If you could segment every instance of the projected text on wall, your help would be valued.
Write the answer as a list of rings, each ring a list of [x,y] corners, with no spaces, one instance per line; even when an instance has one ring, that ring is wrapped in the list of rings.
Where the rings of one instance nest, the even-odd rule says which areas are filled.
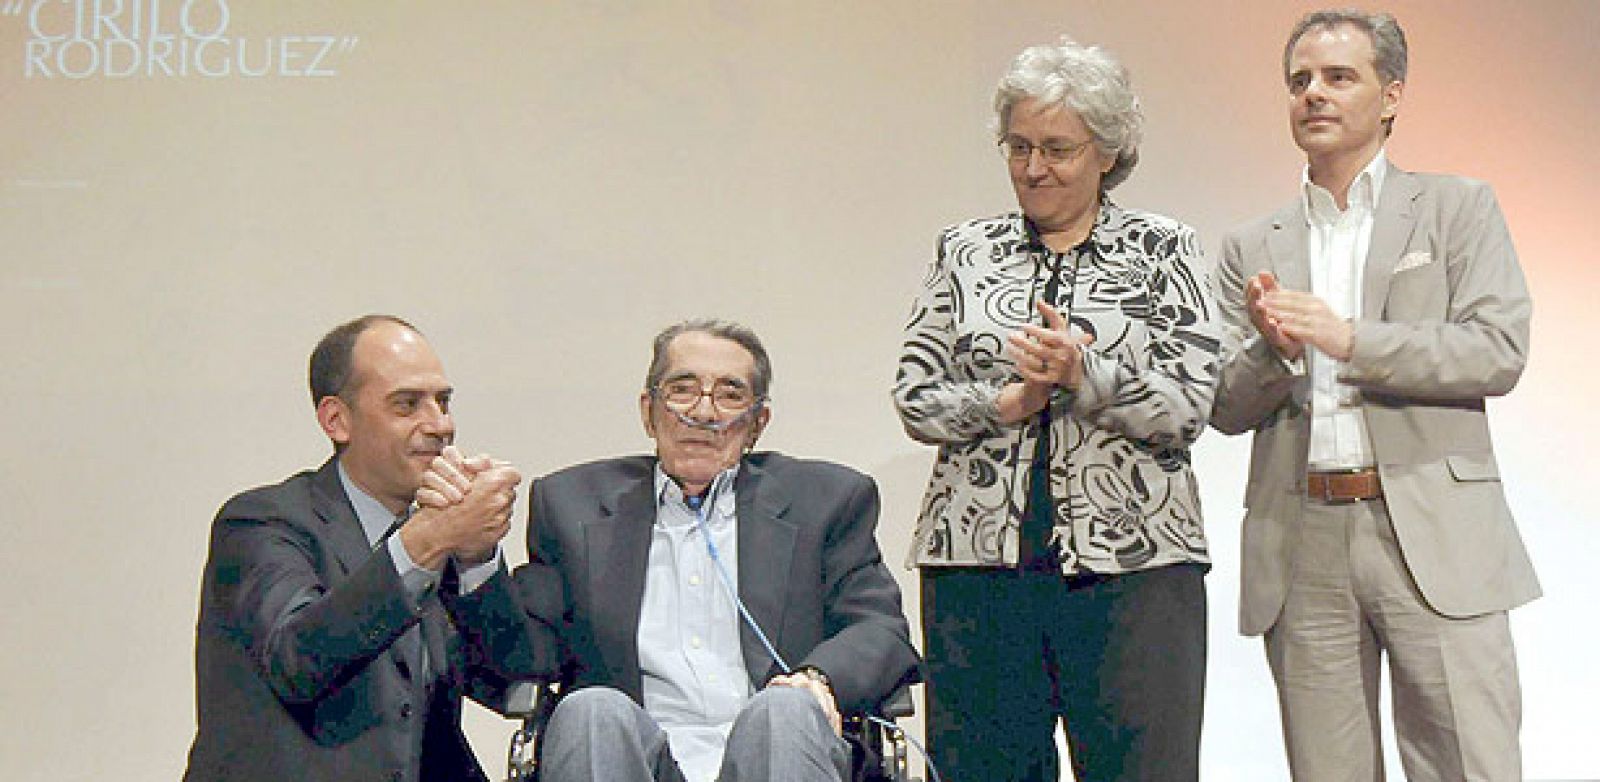
[[[283,34],[256,36],[235,33],[235,14],[227,0],[51,0],[0,0],[0,21],[25,24],[27,36],[21,52],[21,70],[26,79],[227,78],[325,78],[337,76],[339,63],[358,46],[358,36],[325,34]]]

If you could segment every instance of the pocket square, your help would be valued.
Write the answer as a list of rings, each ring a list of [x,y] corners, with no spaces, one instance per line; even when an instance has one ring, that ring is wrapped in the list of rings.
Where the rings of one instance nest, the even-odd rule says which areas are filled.
[[[1397,273],[1427,265],[1432,262],[1432,257],[1430,253],[1426,251],[1412,251],[1404,255],[1394,268],[1394,272]]]

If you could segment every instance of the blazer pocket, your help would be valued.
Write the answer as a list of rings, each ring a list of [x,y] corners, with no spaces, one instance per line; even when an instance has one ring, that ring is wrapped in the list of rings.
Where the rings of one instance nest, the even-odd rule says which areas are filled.
[[[1448,467],[1453,478],[1458,481],[1500,481],[1497,464],[1491,454],[1453,454],[1446,457]]]
[[[1396,265],[1393,272],[1397,274],[1425,266],[1432,262],[1432,255],[1423,249],[1406,253]]]
[[[1422,248],[1407,251],[1397,263],[1387,281],[1382,310],[1384,320],[1402,322],[1418,321],[1431,322],[1443,322],[1449,319],[1451,285],[1446,277],[1446,263],[1434,261],[1435,255],[1429,248],[1431,241],[1423,243]],[[1429,259],[1420,264],[1419,259]]]

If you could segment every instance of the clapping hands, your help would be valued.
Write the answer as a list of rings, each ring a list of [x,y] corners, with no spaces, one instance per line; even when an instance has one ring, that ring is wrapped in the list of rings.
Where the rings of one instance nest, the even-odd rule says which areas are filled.
[[[414,561],[425,568],[438,569],[445,558],[453,556],[464,565],[482,564],[494,557],[499,541],[508,533],[521,475],[509,462],[495,460],[486,455],[465,457],[452,444],[433,460],[415,497],[420,509],[402,529],[403,541]]]

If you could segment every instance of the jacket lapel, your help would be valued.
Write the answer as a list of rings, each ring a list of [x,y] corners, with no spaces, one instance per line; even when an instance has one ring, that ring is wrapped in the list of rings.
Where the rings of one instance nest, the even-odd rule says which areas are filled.
[[[1422,191],[1415,177],[1390,164],[1386,172],[1385,181],[1374,219],[1368,254],[1363,272],[1362,297],[1362,318],[1380,320],[1385,309],[1390,282],[1396,265],[1402,257],[1416,225],[1417,215],[1416,200]]]
[[[372,551],[340,480],[336,459],[330,459],[316,472],[311,484],[313,510],[325,525],[324,538],[326,545],[340,569],[341,575],[347,575],[362,564]]]
[[[623,482],[616,492],[600,498],[598,519],[584,527],[589,567],[587,589],[592,598],[592,628],[599,650],[619,650],[622,659],[607,659],[606,664],[620,679],[625,690],[636,695],[642,694],[636,635],[640,619],[655,508],[653,493],[653,472],[652,468],[635,480]]]
[[[793,553],[797,534],[794,524],[785,517],[791,501],[784,488],[769,477],[761,467],[747,459],[736,481],[739,597],[775,648],[783,647],[781,635]],[[741,647],[747,670],[754,685],[758,687],[773,674],[776,664],[752,629],[741,622]]]
[[[313,509],[325,525],[324,533],[325,547],[332,555],[341,575],[347,576],[373,556],[373,547],[368,541],[339,477],[336,459],[331,459],[319,469],[312,482]],[[431,629],[408,629],[385,651],[405,678],[420,676],[421,672],[412,672],[422,661],[419,644],[427,644],[431,666],[445,672],[450,669],[445,643],[440,605],[437,596],[429,596],[431,606],[425,603],[420,623],[425,626],[433,623]]]
[[[1311,291],[1308,256],[1308,230],[1303,197],[1274,215],[1272,219],[1272,230],[1267,238],[1270,267],[1284,290]]]

